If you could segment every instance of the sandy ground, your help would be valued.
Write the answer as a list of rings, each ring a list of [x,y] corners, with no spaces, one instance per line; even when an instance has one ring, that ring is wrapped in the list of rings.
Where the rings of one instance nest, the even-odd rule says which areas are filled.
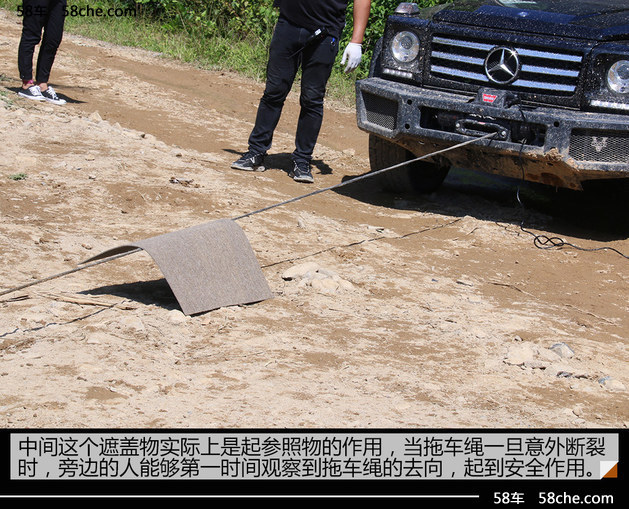
[[[628,422],[629,260],[609,250],[537,249],[520,223],[533,232],[558,237],[585,248],[611,247],[629,254],[626,203],[619,214],[608,197],[591,202],[579,194],[525,187],[526,209],[516,203],[516,183],[472,177],[454,171],[440,191],[428,196],[396,196],[380,192],[370,181],[321,194],[240,220],[275,298],[255,304],[229,307],[185,317],[154,261],[145,251],[0,297],[0,423],[3,427],[358,428],[454,428],[471,427],[624,428]],[[229,74],[200,70],[136,49],[124,48],[67,35],[56,60],[52,83],[70,102],[61,107],[18,99],[17,51],[20,29],[18,17],[0,11],[0,290],[71,269],[85,259],[118,245],[222,218],[230,218],[368,172],[367,136],[356,128],[354,112],[329,103],[316,156],[314,187],[295,183],[287,175],[297,109],[296,97],[291,97],[274,141],[268,172],[252,174],[230,170],[230,164],[244,148],[263,86]],[[315,264],[317,279],[281,277],[286,271],[305,263]]]

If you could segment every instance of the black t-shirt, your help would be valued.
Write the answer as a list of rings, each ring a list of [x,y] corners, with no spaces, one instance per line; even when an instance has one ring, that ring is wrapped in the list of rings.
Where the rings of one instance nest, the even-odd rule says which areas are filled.
[[[280,14],[294,24],[314,31],[320,28],[326,28],[330,33],[338,38],[340,36],[345,24],[345,13],[347,8],[348,0],[279,0]]]

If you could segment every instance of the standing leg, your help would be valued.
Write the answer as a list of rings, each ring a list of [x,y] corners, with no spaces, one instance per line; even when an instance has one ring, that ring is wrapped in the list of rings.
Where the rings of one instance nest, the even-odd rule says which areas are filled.
[[[22,81],[26,83],[33,81],[33,62],[34,50],[41,39],[42,30],[46,20],[46,16],[48,5],[48,0],[23,0],[22,8],[23,22],[22,33],[18,49],[18,68]]]
[[[276,26],[269,51],[269,60],[267,66],[267,78],[265,90],[258,108],[255,125],[248,140],[250,152],[257,154],[265,154],[271,147],[274,131],[280,119],[285,100],[292,87],[298,68],[301,54],[296,54],[303,44],[308,32],[295,26],[280,18]]]
[[[48,5],[48,9],[43,38],[38,57],[36,72],[36,79],[43,91],[45,91],[49,80],[51,71],[56,55],[58,49],[62,40],[64,26],[65,16],[64,12],[67,4],[67,0],[49,0]]]
[[[320,43],[308,48],[304,51],[302,67],[302,80],[300,100],[301,109],[296,134],[296,148],[292,156],[296,163],[310,164],[323,120],[324,100],[327,85],[338,50],[338,40],[328,35]]]

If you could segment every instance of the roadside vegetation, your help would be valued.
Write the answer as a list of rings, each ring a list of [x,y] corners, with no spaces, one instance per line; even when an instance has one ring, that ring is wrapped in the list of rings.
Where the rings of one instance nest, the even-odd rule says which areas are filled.
[[[272,0],[69,0],[65,31],[112,43],[155,51],[207,69],[234,71],[252,79],[264,80],[268,46],[278,14]],[[393,12],[401,0],[373,0],[370,19],[363,46],[365,56],[361,65],[352,75],[345,75],[340,63],[343,49],[351,36],[353,0],[350,0],[347,15],[347,23],[340,47],[339,56],[329,84],[329,96],[352,105],[354,98],[354,81],[366,76],[373,47],[382,33],[387,16]],[[21,0],[0,0],[0,7],[21,14]],[[437,0],[421,0],[417,2],[422,8],[443,2]]]

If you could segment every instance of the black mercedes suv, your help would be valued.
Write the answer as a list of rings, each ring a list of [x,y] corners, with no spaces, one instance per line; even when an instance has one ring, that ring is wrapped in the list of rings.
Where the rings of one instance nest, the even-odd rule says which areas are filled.
[[[388,19],[384,34],[375,49],[368,78],[357,82],[357,120],[359,128],[370,133],[370,165],[375,171],[492,133],[491,137],[381,174],[387,190],[431,192],[440,186],[452,165],[570,189],[580,189],[587,180],[629,178],[629,0],[464,0],[421,10],[413,3],[402,3]]]

